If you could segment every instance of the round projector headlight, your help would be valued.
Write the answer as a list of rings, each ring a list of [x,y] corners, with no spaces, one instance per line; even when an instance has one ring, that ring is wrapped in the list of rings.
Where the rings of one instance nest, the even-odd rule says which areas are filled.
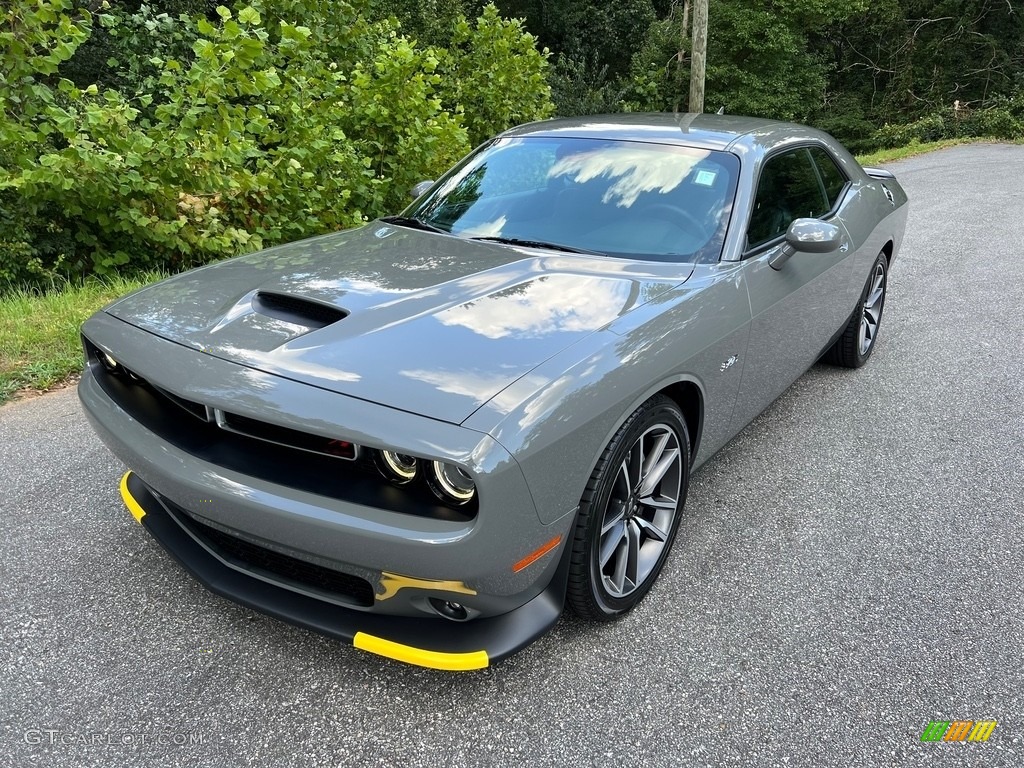
[[[119,368],[119,364],[112,356],[105,352],[101,351],[99,353],[101,361],[106,369],[111,372],[117,372]]]
[[[462,468],[452,464],[438,461],[434,461],[427,477],[428,483],[435,495],[445,503],[456,505],[462,505],[468,503],[475,496],[475,484],[471,477]]]
[[[405,454],[385,450],[381,450],[376,453],[376,462],[379,470],[385,478],[398,485],[403,485],[412,481],[416,476],[418,469],[418,462],[415,457]]]

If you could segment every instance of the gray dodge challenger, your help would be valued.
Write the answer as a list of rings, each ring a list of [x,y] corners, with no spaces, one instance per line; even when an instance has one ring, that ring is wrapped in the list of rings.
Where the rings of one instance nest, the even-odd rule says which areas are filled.
[[[690,475],[819,359],[853,369],[866,363],[876,346],[890,269],[904,235],[908,199],[891,172],[864,168],[829,135],[798,125],[730,116],[650,114],[554,120],[517,127],[485,143],[436,182],[425,182],[406,211],[353,229],[215,263],[139,290],[96,313],[82,328],[86,367],[78,392],[97,434],[128,467],[120,489],[129,512],[191,573],[214,592],[278,618],[350,642],[357,648],[417,665],[450,670],[479,669],[514,653],[550,629],[567,603],[584,618],[605,622],[624,615],[651,589],[666,561],[681,520]]]

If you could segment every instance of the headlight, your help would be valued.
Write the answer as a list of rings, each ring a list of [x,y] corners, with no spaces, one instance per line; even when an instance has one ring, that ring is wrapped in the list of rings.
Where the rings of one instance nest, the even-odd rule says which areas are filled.
[[[376,452],[376,462],[379,470],[385,478],[397,485],[404,485],[412,481],[417,475],[419,462],[415,457],[405,454],[384,450]]]
[[[99,351],[100,359],[106,369],[112,373],[118,372],[120,366],[118,362],[111,356],[105,352]]]
[[[444,502],[449,504],[460,505],[468,503],[473,497],[475,493],[475,484],[471,477],[462,468],[453,464],[437,461],[433,461],[427,477],[427,482],[433,492]]]

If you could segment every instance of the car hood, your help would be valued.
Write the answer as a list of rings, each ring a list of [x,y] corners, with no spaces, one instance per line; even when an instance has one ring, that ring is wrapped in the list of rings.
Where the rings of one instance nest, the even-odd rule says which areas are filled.
[[[336,392],[459,424],[480,406],[549,357],[690,277],[692,265],[658,264],[509,247],[375,223],[359,229],[315,238],[210,265],[149,286],[114,303],[105,311],[130,324],[217,357]],[[337,319],[321,317],[324,307],[342,317]]]

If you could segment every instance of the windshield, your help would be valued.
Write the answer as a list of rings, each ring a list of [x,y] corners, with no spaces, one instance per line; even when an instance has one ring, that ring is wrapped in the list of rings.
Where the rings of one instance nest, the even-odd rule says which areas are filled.
[[[526,137],[499,139],[482,148],[442,179],[429,195],[416,202],[405,214],[446,232],[466,238],[484,238],[594,252],[618,257],[670,261],[717,261],[720,256],[738,177],[739,159],[725,152],[637,142],[574,138]]]

